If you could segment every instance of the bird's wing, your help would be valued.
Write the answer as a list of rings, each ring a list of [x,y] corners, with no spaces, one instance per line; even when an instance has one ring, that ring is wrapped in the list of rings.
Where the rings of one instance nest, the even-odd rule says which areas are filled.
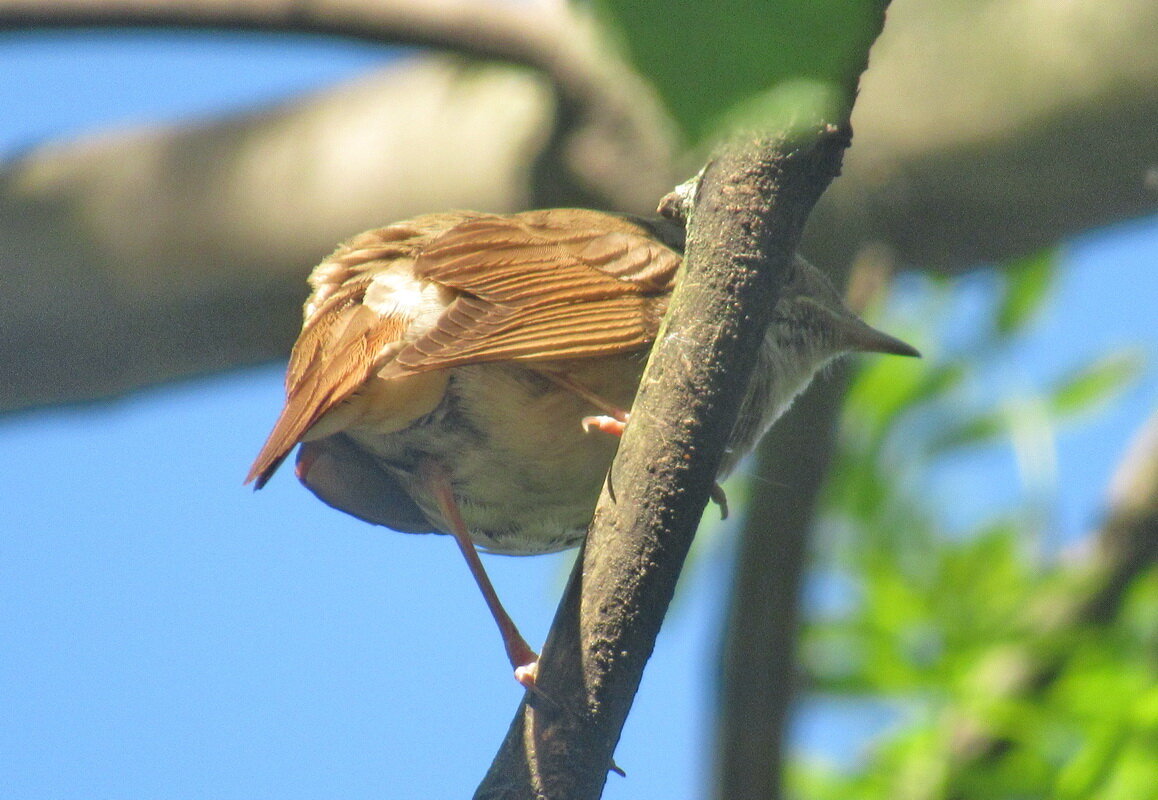
[[[373,375],[387,381],[456,366],[498,360],[537,360],[591,357],[639,349],[653,340],[681,257],[636,223],[606,214],[577,210],[548,210],[503,216],[468,213],[432,215],[361,234],[320,264],[309,277],[314,290],[306,304],[304,327],[291,353],[286,382],[287,403],[246,478],[260,488],[312,426],[358,391]],[[443,293],[444,310],[428,320],[430,298],[422,299],[432,289]]]
[[[566,209],[474,218],[457,225],[433,240],[415,259],[415,273],[419,277],[461,292],[429,330],[408,345],[379,374],[385,377],[498,360],[527,361],[601,356],[643,348],[654,339],[681,257],[632,221],[597,212]]]
[[[381,315],[363,302],[376,272],[412,255],[422,234],[402,224],[361,234],[320,264],[309,277],[314,290],[306,304],[303,329],[293,348],[287,370],[285,406],[245,480],[261,488],[300,439],[324,415],[351,396],[383,363],[403,346],[405,333],[412,319],[404,309]]]

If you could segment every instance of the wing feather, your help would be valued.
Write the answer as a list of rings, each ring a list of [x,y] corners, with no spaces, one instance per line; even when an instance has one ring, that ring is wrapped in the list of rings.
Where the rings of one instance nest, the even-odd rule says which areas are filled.
[[[335,324],[307,329],[302,356],[293,359],[301,370],[287,378],[287,402],[265,444],[256,459],[247,478],[261,488],[291,450],[320,418],[352,395],[382,363],[383,355],[396,348],[405,331],[406,321],[397,317],[382,318],[360,302],[339,312]],[[340,329],[336,335],[331,335],[335,328]]]
[[[306,304],[303,330],[293,348],[286,374],[286,404],[245,479],[261,489],[303,436],[324,415],[349,397],[382,363],[384,355],[398,350],[410,320],[400,315],[381,316],[364,304],[366,291],[371,285],[375,268],[412,255],[413,250],[398,233],[398,225],[361,235],[320,264],[311,275],[312,293]]]
[[[599,212],[565,209],[496,216],[466,212],[425,216],[358,235],[311,272],[312,293],[306,304],[303,329],[291,355],[286,381],[287,403],[246,479],[262,486],[294,447],[322,417],[352,397],[372,376],[385,380],[463,365],[502,360],[538,360],[593,357],[641,349],[653,341],[681,260],[680,252],[664,243],[647,224]],[[424,292],[423,286],[441,291],[447,306],[421,324],[403,299]],[[392,283],[374,279],[388,271],[406,287],[396,294]],[[399,301],[393,305],[366,299],[372,287],[379,296]]]
[[[498,360],[541,360],[594,357],[643,348],[653,340],[682,257],[660,241],[643,224],[599,212],[565,209],[473,218],[439,236],[415,258],[416,275],[461,291],[434,327],[406,347],[384,371],[383,377]]]

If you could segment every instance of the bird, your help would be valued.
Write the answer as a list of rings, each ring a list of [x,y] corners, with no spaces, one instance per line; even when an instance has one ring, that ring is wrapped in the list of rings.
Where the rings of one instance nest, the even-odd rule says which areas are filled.
[[[683,262],[684,230],[678,221],[565,207],[504,214],[464,211],[429,214],[364,232],[341,246],[311,272],[302,328],[286,368],[286,403],[245,479],[260,489],[297,446],[296,476],[321,501],[362,520],[402,532],[451,534],[462,553],[499,628],[516,680],[533,689],[538,659],[499,600],[477,551],[530,556],[576,547],[583,541],[619,440],[628,412]],[[797,255],[772,317],[720,468],[720,479],[727,475],[825,364],[852,350],[918,356],[912,346],[870,327],[845,307],[838,293],[820,271]]]

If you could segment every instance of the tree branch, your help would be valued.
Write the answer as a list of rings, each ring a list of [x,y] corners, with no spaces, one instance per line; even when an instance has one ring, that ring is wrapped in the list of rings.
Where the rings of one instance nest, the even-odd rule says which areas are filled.
[[[445,207],[511,210],[532,205],[585,205],[643,212],[674,180],[672,152],[663,119],[649,100],[624,99],[620,88],[638,80],[618,68],[592,66],[588,82],[584,118],[605,120],[585,127],[558,105],[548,84],[525,69],[474,68],[433,55],[410,60],[411,77],[397,70],[305,102],[215,125],[116,136],[35,151],[0,174],[0,268],[20,289],[0,296],[0,358],[11,368],[0,390],[0,410],[98,398],[174,378],[283,356],[296,326],[304,274],[336,242],[361,228]],[[1158,127],[1157,6],[1148,0],[1062,5],[1020,0],[962,5],[900,1],[891,9],[889,30],[875,53],[854,116],[858,137],[840,180],[816,209],[804,251],[825,267],[847,263],[865,242],[878,242],[906,263],[954,272],[973,267],[979,258],[1003,259],[1100,225],[1156,210],[1158,193],[1145,187],[1145,169],[1158,160],[1151,131]],[[47,3],[0,0],[0,26],[79,24],[84,14],[156,14],[185,3]],[[554,22],[537,27],[540,3],[530,5],[515,20],[533,53],[581,52],[563,41],[576,31]],[[237,4],[195,2],[191,8],[239,15],[272,8],[288,14],[291,3],[250,1]],[[405,39],[379,20],[382,41]],[[449,25],[448,38],[470,38],[468,29]],[[74,287],[72,303],[59,303],[61,287]]]
[[[334,0],[314,3],[295,0],[117,0],[61,0],[48,4],[35,0],[0,0],[0,28],[57,27],[150,27],[239,30],[331,36],[380,44],[402,44],[451,51],[479,60],[494,60],[531,68],[551,82],[559,102],[554,136],[541,156],[547,159],[545,183],[561,183],[551,172],[563,167],[568,179],[552,189],[572,195],[577,186],[593,198],[603,197],[627,206],[654,203],[655,178],[648,179],[648,169],[667,173],[672,152],[672,134],[649,87],[603,41],[593,23],[564,2],[516,4],[473,0]],[[613,141],[620,155],[630,154],[630,159],[607,159],[606,147]]]
[[[645,374],[629,425],[588,537],[542,654],[540,686],[554,702],[527,697],[477,797],[599,797],[614,750],[716,475],[717,468],[786,269],[811,208],[838,169],[848,134],[831,126],[801,139],[757,140],[727,149],[704,173],[690,226],[685,269]]]
[[[1158,5],[1148,0],[1113,0],[1112,4],[1060,4],[1021,0],[957,3],[899,0],[890,7],[889,24],[876,44],[853,119],[858,145],[850,151],[843,174],[817,209],[805,249],[818,263],[850,263],[862,243],[879,242],[895,253],[901,265],[953,273],[1032,252],[1090,229],[1158,211],[1158,142],[1153,135],[1158,119]]]
[[[341,0],[330,2],[302,2],[295,0],[158,0],[56,0],[50,4],[35,0],[0,0],[0,29],[104,27],[211,29],[332,36],[377,44],[392,43],[451,50],[480,59],[500,60],[532,67],[551,77],[568,101],[583,106],[593,80],[589,57],[582,52],[594,44],[590,36],[573,28],[583,22],[571,14],[567,5],[540,3],[523,6],[470,0]]]

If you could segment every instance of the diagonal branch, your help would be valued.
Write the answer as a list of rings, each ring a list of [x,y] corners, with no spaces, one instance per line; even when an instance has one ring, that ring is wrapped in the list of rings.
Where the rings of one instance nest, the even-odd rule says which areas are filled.
[[[588,537],[542,654],[540,687],[552,702],[533,696],[522,703],[500,752],[476,796],[483,798],[565,797],[592,798],[600,796],[612,756],[713,483],[724,447],[788,264],[811,208],[838,170],[848,131],[828,126],[793,137],[749,141],[726,150],[705,170],[689,228],[686,267],[643,379],[633,414]]]

